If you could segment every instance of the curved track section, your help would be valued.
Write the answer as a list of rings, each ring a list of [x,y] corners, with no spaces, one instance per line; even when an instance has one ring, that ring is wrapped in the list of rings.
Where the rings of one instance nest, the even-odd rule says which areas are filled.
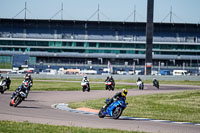
[[[200,123],[183,122],[178,122],[166,120],[160,120],[154,119],[144,118],[130,117],[124,116],[120,116],[120,118],[118,119],[125,120],[137,120],[146,121],[161,122],[171,123],[178,124],[185,124],[196,125],[200,126]],[[58,103],[60,104],[56,104],[52,105],[52,109],[53,108],[57,109],[71,112],[84,114],[87,115],[94,115],[98,116],[98,113],[85,111],[74,109],[68,107],[68,104],[62,103]]]
[[[35,123],[40,123],[57,125],[78,126],[82,127],[105,128],[111,128],[123,130],[129,130],[150,132],[159,133],[199,133],[200,129],[199,125],[184,124],[180,124],[168,123],[156,121],[148,121],[132,119],[124,119],[114,120],[109,118],[101,119],[97,117],[99,116],[93,115],[88,115],[60,110],[58,110],[51,108],[51,105],[64,102],[67,103],[92,99],[112,97],[119,90],[111,91],[107,91],[105,94],[105,90],[99,90],[95,91],[88,92],[74,91],[34,91],[30,93],[28,99],[22,102],[19,106],[15,108],[9,106],[10,98],[12,92],[6,92],[2,95],[0,95],[0,120],[28,121]],[[144,90],[141,91],[137,90],[129,90],[128,96],[141,95],[148,94],[165,93],[181,91],[192,89],[200,89],[199,87],[175,86],[171,86],[169,87],[165,86],[161,86],[160,90],[155,90],[151,85],[146,85]]]

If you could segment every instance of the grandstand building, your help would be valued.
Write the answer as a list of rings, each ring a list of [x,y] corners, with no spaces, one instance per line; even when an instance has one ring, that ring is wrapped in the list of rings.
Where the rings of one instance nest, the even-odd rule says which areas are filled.
[[[0,62],[11,62],[13,66],[28,65],[37,65],[42,64],[68,66],[77,66],[94,65],[98,66],[107,65],[109,61],[114,66],[124,67],[125,66],[133,68],[133,66],[140,66],[144,67],[145,63],[146,27],[146,23],[142,22],[124,22],[102,21],[90,21],[68,20],[42,20],[26,19],[28,20],[20,19],[0,19]],[[164,67],[175,67],[179,66],[190,67],[198,67],[200,62],[200,25],[196,24],[174,23],[154,23],[153,50],[153,67],[157,67],[161,65]]]

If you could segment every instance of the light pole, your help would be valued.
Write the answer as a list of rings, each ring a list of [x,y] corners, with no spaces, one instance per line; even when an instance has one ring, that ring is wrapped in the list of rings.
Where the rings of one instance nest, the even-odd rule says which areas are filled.
[[[145,75],[151,75],[152,63],[152,53],[153,37],[153,21],[154,5],[154,0],[148,0],[147,7],[147,16],[146,31],[146,51],[145,66]]]

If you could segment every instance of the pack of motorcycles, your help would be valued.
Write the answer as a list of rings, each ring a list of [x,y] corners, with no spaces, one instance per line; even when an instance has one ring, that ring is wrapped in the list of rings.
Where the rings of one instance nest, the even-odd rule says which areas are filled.
[[[105,106],[105,105],[101,108],[98,114],[99,118],[104,118],[105,116],[109,116],[113,118],[114,119],[118,119],[121,115],[124,109],[127,107],[128,103],[125,102],[125,99],[121,98],[119,98],[117,99],[108,106],[109,107],[104,108]],[[105,83],[105,89],[110,91],[111,89],[113,92],[115,85],[114,87],[114,83],[108,80],[106,80]],[[142,80],[140,80],[136,82],[137,86],[138,86],[139,90],[143,90],[144,88],[144,82],[143,84]],[[89,83],[90,82],[86,83],[83,83],[82,81],[81,85],[82,85],[83,92],[89,90],[88,93],[90,90],[90,88],[87,88]],[[155,86],[158,90],[159,88],[159,82],[157,80],[153,80],[153,86]],[[107,104],[109,103],[111,99],[109,99],[109,98],[105,100],[106,105]]]
[[[113,118],[114,119],[118,119],[121,115],[124,109],[127,107],[128,103],[125,103],[125,100],[120,98],[121,99],[117,99],[106,108],[102,107],[99,112],[98,114],[99,118],[104,118],[105,116],[109,116]],[[28,94],[26,91],[27,87],[28,89],[30,87],[28,82],[22,82],[22,86],[21,84],[12,95],[11,97],[10,106],[12,106],[17,107],[21,102],[27,98]],[[7,85],[4,79],[0,83],[0,92],[3,94],[7,89]],[[106,81],[105,84],[105,89],[110,91],[111,89],[113,92],[114,88],[113,83],[109,81]],[[81,84],[83,92],[86,91],[90,91],[89,83],[87,83],[81,82]],[[144,85],[142,81],[138,81],[137,84],[138,88],[141,90],[145,89],[144,88]],[[155,86],[158,90],[159,88],[159,83],[160,82],[157,81],[153,82],[153,86]],[[109,98],[105,100],[105,103],[108,103],[110,99]],[[24,86],[26,86],[26,89],[25,88]]]
[[[27,98],[29,92],[30,86],[30,82],[26,81],[23,81],[21,85],[17,88],[15,92],[14,91],[11,97],[11,100],[9,105],[12,106],[16,107],[24,100],[26,99],[24,98]],[[11,80],[10,82],[5,81],[7,80],[2,80],[0,83],[0,90],[1,94],[4,94],[5,91],[9,89]]]

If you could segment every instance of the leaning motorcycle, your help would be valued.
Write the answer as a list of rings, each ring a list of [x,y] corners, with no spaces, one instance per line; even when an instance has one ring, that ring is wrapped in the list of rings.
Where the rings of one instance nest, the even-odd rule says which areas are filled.
[[[119,99],[110,104],[107,108],[102,107],[98,114],[99,118],[103,118],[107,115],[111,116],[113,119],[118,119],[121,115],[123,111],[127,106],[128,103],[125,103],[125,100],[123,98],[119,98]],[[106,99],[105,103],[108,104],[110,100],[109,98],[107,99]]]
[[[14,96],[13,96],[11,100],[10,105],[11,106],[17,107],[26,97],[26,94],[21,90],[23,89],[22,85],[20,86],[19,87],[16,91]]]
[[[110,90],[109,91],[111,90],[114,91],[113,83],[109,81],[106,81],[105,84],[106,90]]]
[[[154,81],[153,83],[153,87],[154,85],[158,90],[159,88],[159,82],[158,81]]]
[[[82,90],[83,92],[88,91],[89,93],[90,89],[88,85],[90,83],[83,81],[81,82]]]
[[[2,95],[6,90],[6,81],[2,80],[0,83],[0,91]]]
[[[139,90],[143,90],[144,89],[144,85],[142,81],[138,81],[137,84],[137,85],[139,89]]]

